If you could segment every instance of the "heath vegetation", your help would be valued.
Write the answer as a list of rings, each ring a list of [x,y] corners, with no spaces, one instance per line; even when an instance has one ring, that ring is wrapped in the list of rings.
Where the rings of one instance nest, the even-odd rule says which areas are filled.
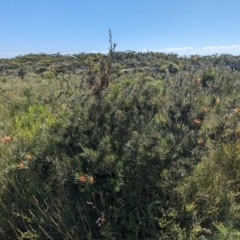
[[[0,235],[0,239],[49,239],[53,240],[100,239],[240,239],[240,138],[240,57],[229,55],[222,55],[179,57],[179,55],[150,52],[117,52],[109,31],[110,44],[108,54],[87,54],[83,53],[71,55],[51,54],[31,54],[10,59],[0,59]]]

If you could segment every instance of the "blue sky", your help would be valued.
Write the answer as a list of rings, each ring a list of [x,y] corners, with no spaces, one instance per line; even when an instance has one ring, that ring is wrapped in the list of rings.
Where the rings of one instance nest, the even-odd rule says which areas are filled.
[[[196,54],[205,55],[219,53],[224,53],[240,55],[240,0],[125,0],[28,0],[0,0],[0,58],[11,57],[32,53],[57,53],[70,54],[84,52],[107,52],[109,45],[108,29],[112,29],[113,42],[117,43],[117,51],[133,50],[138,51],[149,51],[172,52],[182,55],[189,55]]]

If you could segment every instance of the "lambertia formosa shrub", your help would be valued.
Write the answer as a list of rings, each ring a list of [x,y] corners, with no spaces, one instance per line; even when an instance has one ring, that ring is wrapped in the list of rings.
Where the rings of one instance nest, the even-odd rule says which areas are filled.
[[[169,67],[152,76],[147,70],[123,73],[115,61],[115,48],[110,31],[110,46],[108,54],[88,59],[86,72],[74,83],[62,75],[62,85],[55,97],[49,96],[49,100],[29,107],[23,115],[13,117],[13,123],[15,135],[11,143],[1,142],[2,146],[9,149],[9,165],[1,174],[0,211],[0,237],[16,239],[212,239],[227,236],[233,238],[238,236],[239,198],[238,168],[239,154],[239,100],[240,80],[238,75],[216,66],[207,66],[200,68],[190,65],[185,71],[174,61]],[[43,80],[56,77],[45,71]]]

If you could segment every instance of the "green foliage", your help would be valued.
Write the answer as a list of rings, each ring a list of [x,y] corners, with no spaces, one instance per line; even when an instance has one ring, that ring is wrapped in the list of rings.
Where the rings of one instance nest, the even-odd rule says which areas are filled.
[[[238,187],[239,169],[239,143],[234,145],[230,144],[224,144],[218,151],[211,154],[208,158],[204,158],[197,166],[191,175],[185,179],[185,183],[181,187],[186,203],[186,209],[194,214],[196,224],[205,229],[208,227],[208,231],[212,232],[216,227],[218,231],[218,239],[231,239],[226,236],[234,236],[238,234],[234,229],[239,229],[239,224],[237,220],[239,217],[239,191]],[[223,238],[219,238],[221,234]],[[219,224],[214,222],[215,221],[219,222]]]
[[[169,72],[172,73],[177,73],[180,69],[180,67],[176,64],[171,63],[168,68],[169,68]]]
[[[207,84],[212,84],[210,83],[214,82],[215,77],[216,73],[216,72],[215,68],[212,67],[210,68],[204,73],[202,81],[203,87],[206,87]]]
[[[0,82],[5,83],[7,82],[7,78],[6,77],[2,77],[4,78],[0,79]]]
[[[52,79],[56,76],[55,75],[53,72],[49,71],[44,71],[41,75],[43,79]]]
[[[168,65],[162,65],[159,70],[160,72],[165,73],[168,67]]]
[[[0,157],[3,168],[0,172],[0,239],[190,239],[237,239],[239,235],[239,161],[239,100],[240,80],[238,74],[222,67],[227,61],[227,57],[194,57],[190,59],[180,58],[174,54],[123,52],[115,52],[116,44],[112,43],[111,31],[109,32],[110,46],[108,54],[77,54],[73,56],[28,54],[9,61],[5,68],[10,69],[14,65],[33,73],[25,76],[21,83],[10,74],[5,82],[1,81],[0,123]],[[14,91],[4,91],[10,87]]]
[[[50,126],[55,122],[54,117],[44,106],[38,105],[34,105],[29,107],[27,112],[25,113],[20,114],[14,117],[14,121],[13,128],[15,132],[15,136],[21,141],[26,141],[31,142],[32,140],[36,135],[40,128],[44,129],[49,127]]]

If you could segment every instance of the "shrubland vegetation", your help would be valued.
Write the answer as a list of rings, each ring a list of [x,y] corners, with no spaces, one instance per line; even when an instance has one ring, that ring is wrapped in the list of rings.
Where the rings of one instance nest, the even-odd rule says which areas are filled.
[[[139,53],[131,51],[117,52],[111,38],[110,31],[110,45],[108,54],[76,54],[71,56],[40,54],[31,54],[10,59],[0,59],[0,187],[0,239],[176,239],[240,239],[240,144],[239,140],[240,128],[240,57],[224,55],[179,57],[175,54],[153,53],[155,52]]]

